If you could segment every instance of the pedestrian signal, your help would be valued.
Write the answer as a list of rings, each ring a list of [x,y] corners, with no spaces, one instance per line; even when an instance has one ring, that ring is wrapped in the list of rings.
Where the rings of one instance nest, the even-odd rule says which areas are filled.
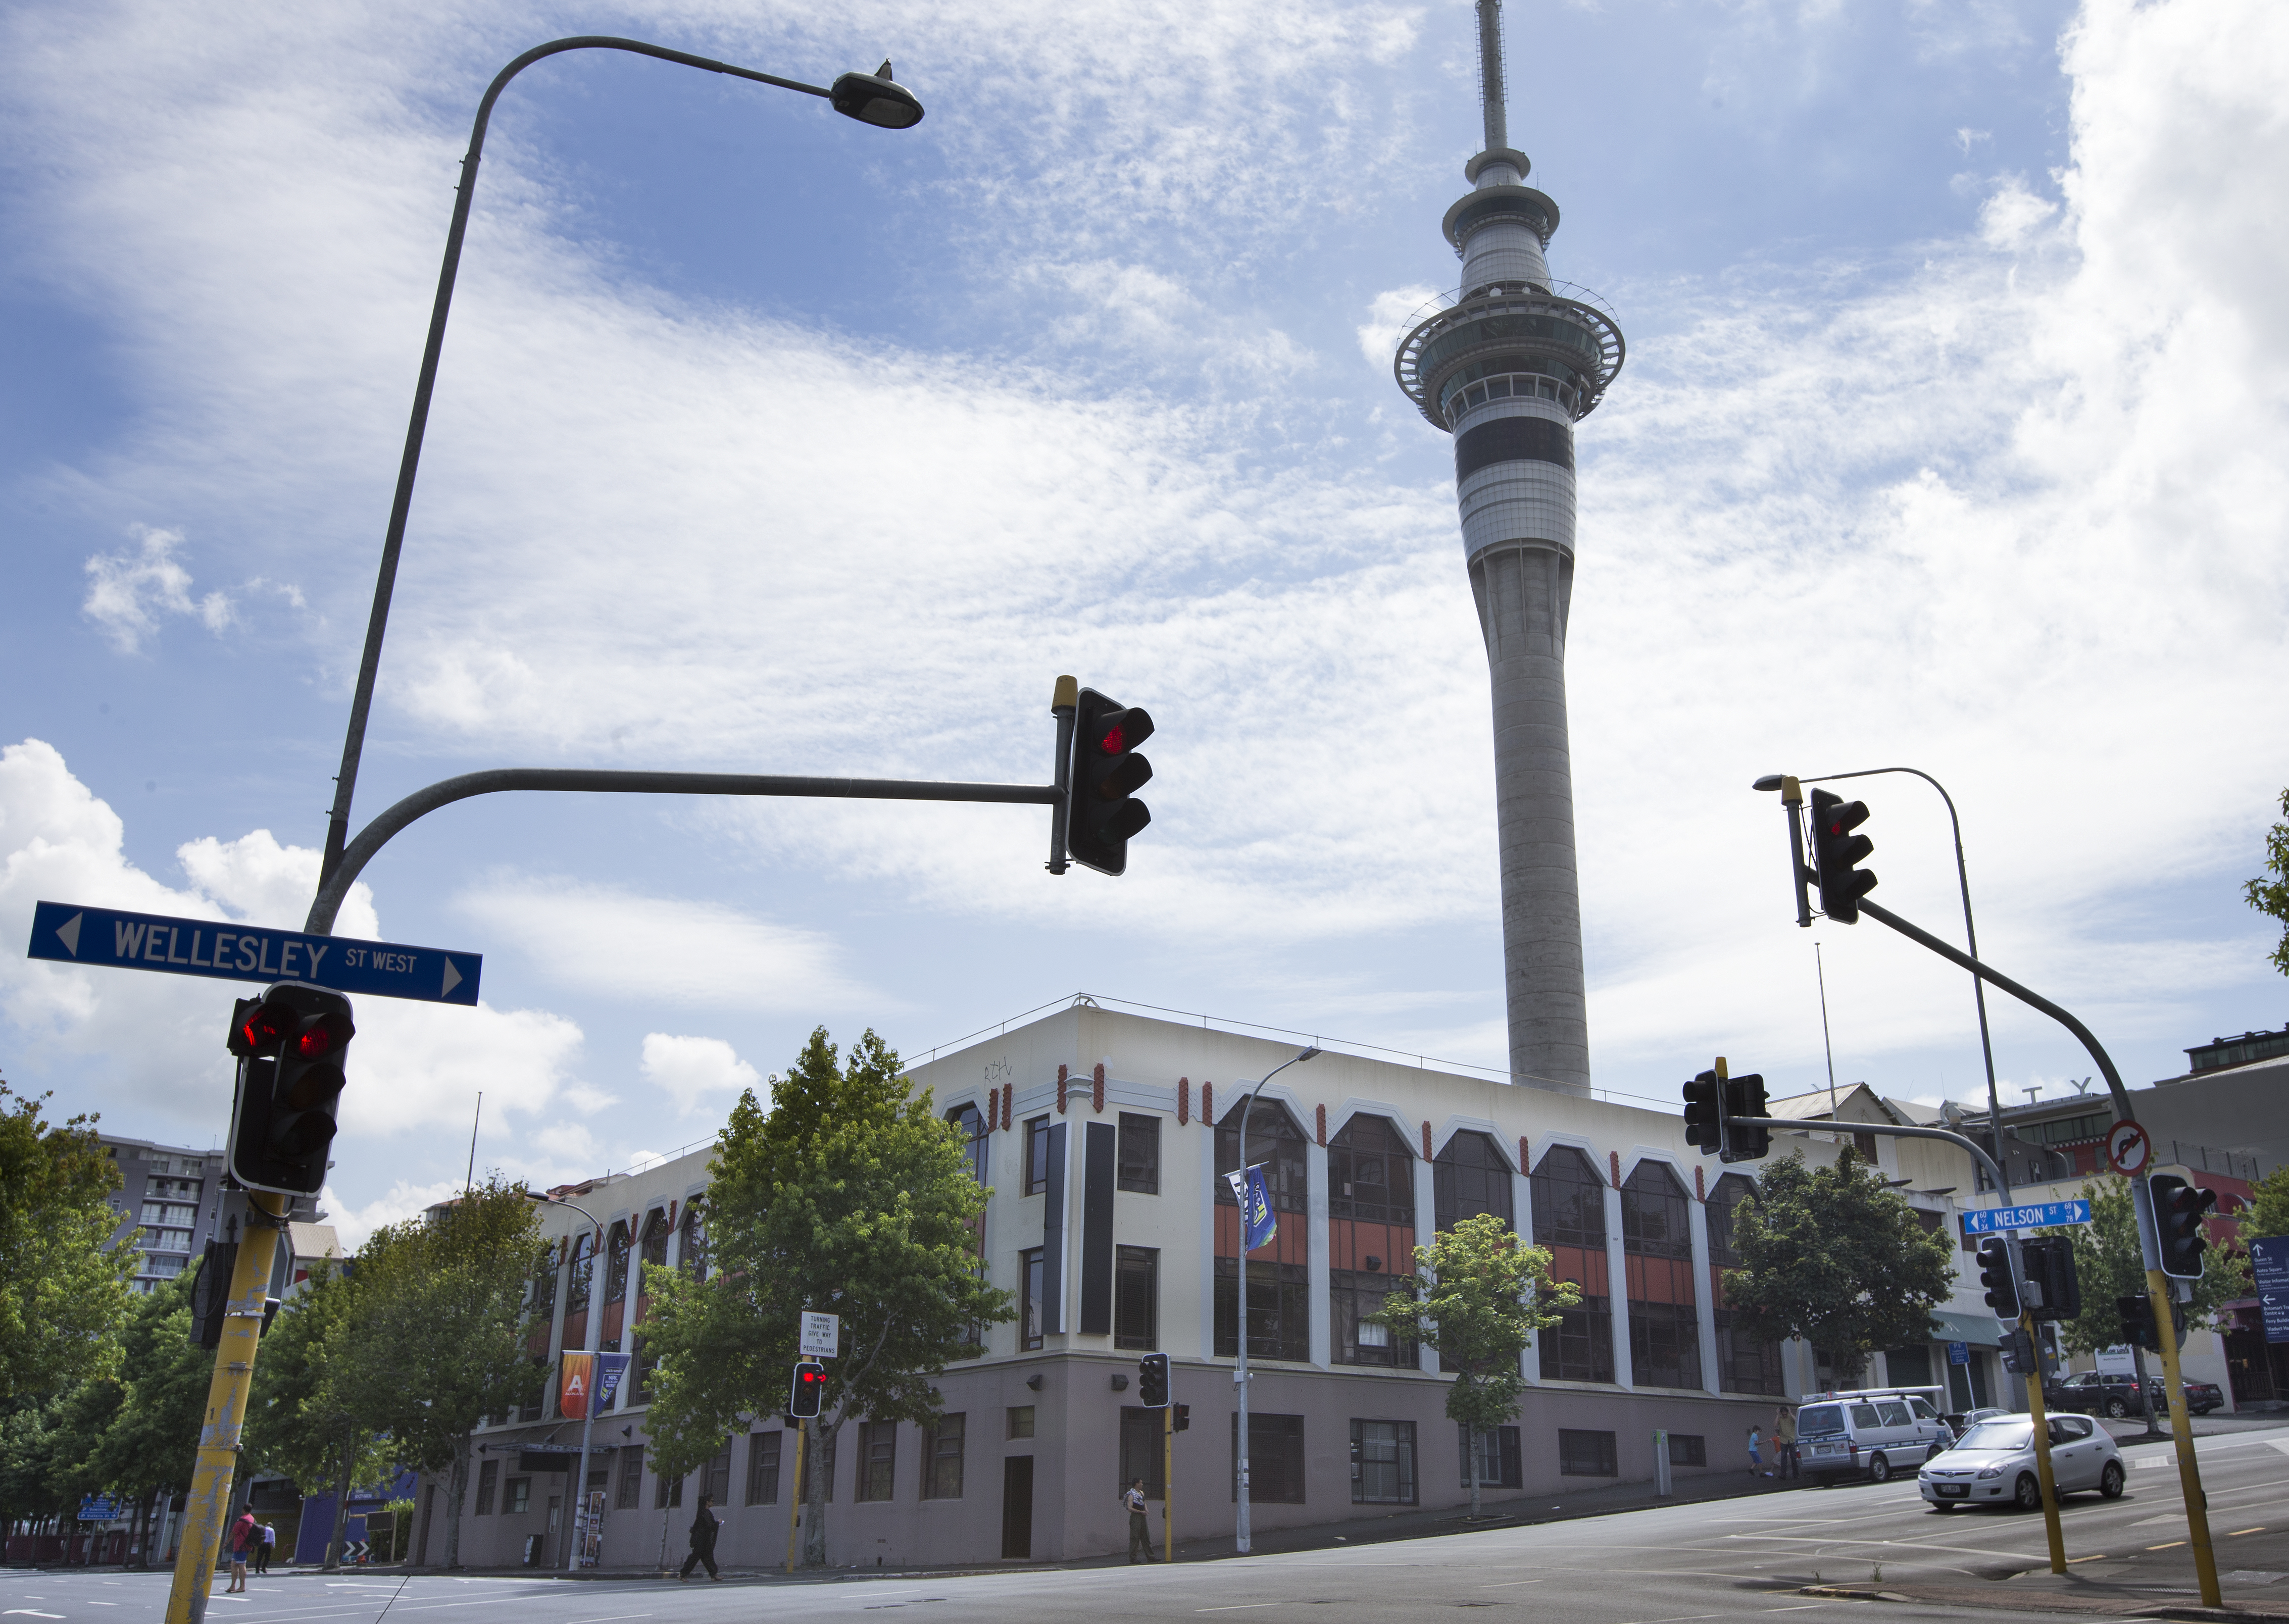
[[[819,1416],[826,1378],[825,1366],[821,1361],[803,1359],[794,1366],[788,1413],[790,1419],[810,1419]]]

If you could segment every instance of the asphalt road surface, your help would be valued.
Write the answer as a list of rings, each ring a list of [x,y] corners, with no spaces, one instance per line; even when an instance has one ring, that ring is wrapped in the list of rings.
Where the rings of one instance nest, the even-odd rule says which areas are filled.
[[[1980,1601],[2017,1617],[2061,1600],[2050,1580],[2040,1516],[1984,1509],[1932,1514],[1909,1482],[1798,1492],[1384,1544],[1160,1566],[1097,1565],[935,1574],[857,1573],[822,1580],[730,1575],[724,1583],[389,1574],[273,1574],[243,1596],[214,1593],[208,1617],[238,1624],[725,1624],[825,1620],[874,1624],[873,1613],[911,1610],[933,1624],[1043,1624],[1139,1619],[1310,1624],[1441,1619],[1454,1608],[1511,1609],[1511,1616],[1608,1624],[1812,1624],[1874,1606],[1899,1620],[1960,1617],[1961,1602],[1880,1602],[1806,1595],[1806,1585],[1978,1586]],[[2289,1602],[2289,1429],[2205,1439],[2200,1451],[2228,1601]],[[2063,1511],[2067,1551],[2078,1576],[2153,1588],[2157,1602],[2189,1596],[2194,1581],[2170,1447],[2129,1448],[2130,1492],[2118,1502],[2077,1496]],[[0,1572],[0,1624],[158,1624],[169,1578],[108,1570]]]

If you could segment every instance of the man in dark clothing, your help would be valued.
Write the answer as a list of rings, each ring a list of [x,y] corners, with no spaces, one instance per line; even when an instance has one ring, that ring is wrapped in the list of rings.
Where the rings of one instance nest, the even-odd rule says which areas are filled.
[[[703,1493],[698,1499],[697,1511],[690,1530],[690,1553],[678,1574],[679,1582],[688,1579],[695,1564],[704,1564],[711,1581],[721,1581],[714,1552],[720,1524],[711,1509],[711,1496]]]
[[[1123,1495],[1123,1501],[1129,1512],[1129,1564],[1157,1561],[1151,1548],[1152,1544],[1144,1479],[1138,1477]]]

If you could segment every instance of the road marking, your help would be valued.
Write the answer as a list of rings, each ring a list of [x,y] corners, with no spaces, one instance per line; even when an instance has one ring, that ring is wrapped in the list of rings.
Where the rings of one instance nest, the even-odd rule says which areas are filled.
[[[653,1616],[649,1613],[626,1615],[610,1615],[596,1619],[567,1621],[567,1624],[617,1624],[618,1620],[642,1619]]]
[[[1493,1584],[1482,1584],[1478,1588],[1513,1588],[1517,1586],[1538,1584],[1546,1581],[1537,1579],[1514,1581],[1503,1581]]]
[[[2100,1553],[2069,1559],[2069,1565],[2108,1559],[2105,1553]]]
[[[1275,1601],[1254,1604],[1241,1604],[1197,1609],[1194,1612],[1203,1613],[1227,1611],[1253,1609],[1289,1604]]]
[[[2289,1439],[2280,1438],[2264,1440],[2268,1446],[2289,1455]]]
[[[28,1608],[5,1609],[5,1613],[0,1616],[17,1615],[24,1615],[47,1619],[62,1619],[65,1615],[51,1613]]]
[[[2149,1551],[2161,1550],[2182,1546],[2188,1542],[2184,1540],[2174,1540],[2150,1546],[2145,1548]]]
[[[2229,1532],[2227,1537],[2237,1537],[2265,1531],[2263,1525]]]

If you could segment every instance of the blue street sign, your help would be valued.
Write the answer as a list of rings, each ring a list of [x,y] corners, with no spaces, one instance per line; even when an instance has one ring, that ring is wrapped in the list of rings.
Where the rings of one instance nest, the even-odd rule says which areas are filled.
[[[2248,1244],[2262,1318],[2265,1340],[2269,1343],[2289,1342],[2289,1238],[2275,1237],[2253,1239]]]
[[[352,995],[367,994],[475,1007],[477,1002],[482,955],[289,931],[245,927],[210,919],[179,919],[42,901],[36,904],[28,956],[36,959],[259,983],[300,981]]]
[[[1963,1214],[1965,1230],[1972,1234],[1989,1234],[2020,1230],[2088,1223],[2092,1222],[2091,1203],[2084,1198],[2015,1206],[1966,1210]]]
[[[84,1498],[77,1514],[79,1521],[106,1523],[116,1520],[126,1514],[117,1499],[108,1495],[90,1495]]]
[[[1949,1364],[1956,1365],[1967,1365],[1970,1361],[1968,1343],[1957,1341],[1947,1342]]]

